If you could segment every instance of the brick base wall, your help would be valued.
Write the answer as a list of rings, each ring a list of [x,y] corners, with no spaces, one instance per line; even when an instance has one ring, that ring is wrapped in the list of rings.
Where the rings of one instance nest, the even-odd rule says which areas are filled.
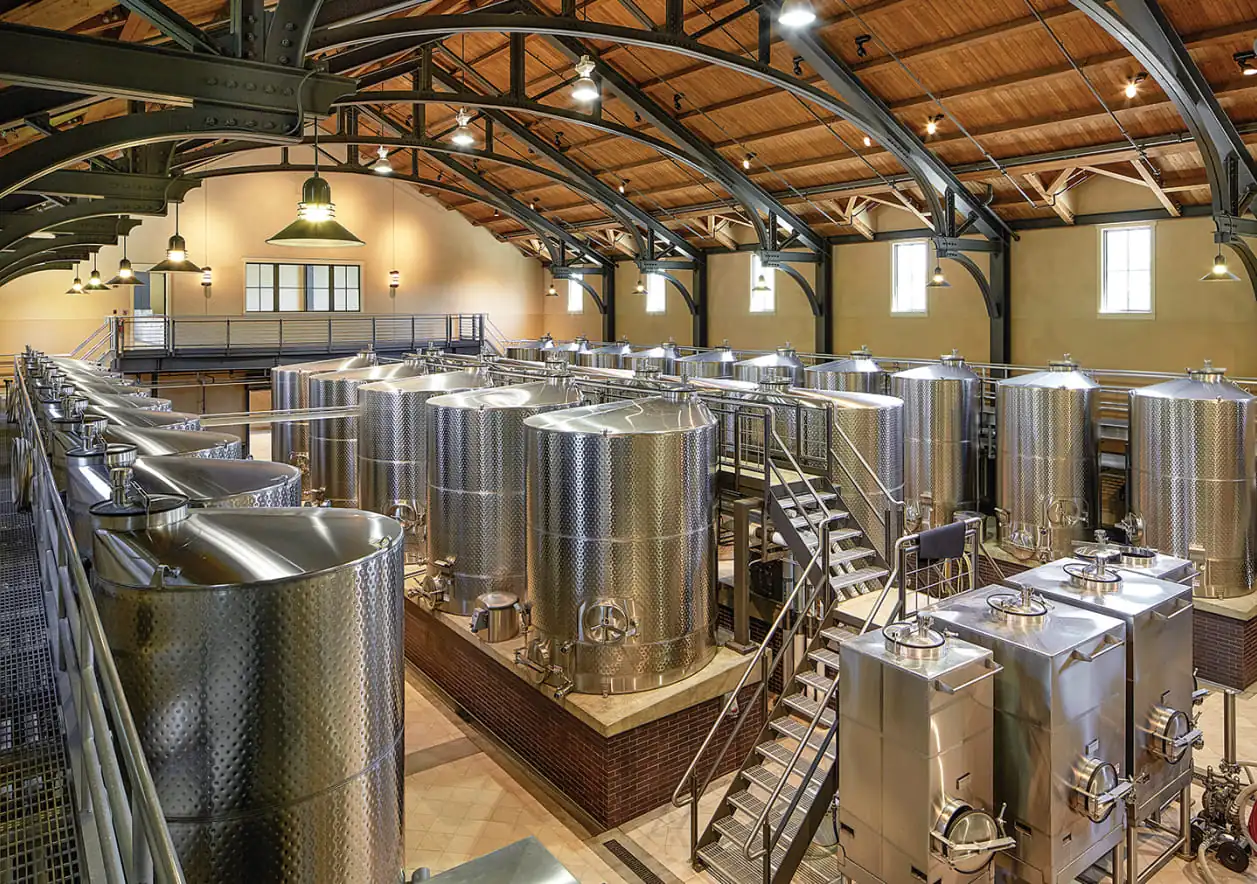
[[[666,803],[721,710],[722,698],[715,698],[610,737],[603,736],[438,621],[426,610],[406,601],[405,656],[491,732],[604,827],[612,828]],[[762,725],[760,709],[746,710],[755,686],[748,685],[739,697],[748,716],[723,763],[720,774],[739,766],[751,749]],[[727,736],[732,716],[713,740],[718,748]]]
[[[1257,619],[1242,621],[1197,609],[1193,613],[1194,659],[1199,675],[1214,682],[1237,689],[1243,689],[1257,681]]]

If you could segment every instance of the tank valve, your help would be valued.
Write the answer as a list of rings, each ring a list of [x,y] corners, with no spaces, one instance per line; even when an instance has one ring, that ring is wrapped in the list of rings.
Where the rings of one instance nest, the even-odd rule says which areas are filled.
[[[423,586],[420,590],[420,594],[429,604],[432,610],[438,610],[442,604],[450,600],[453,596],[455,576],[453,571],[454,563],[454,557],[446,559],[437,559],[430,564],[434,571],[425,577]]]

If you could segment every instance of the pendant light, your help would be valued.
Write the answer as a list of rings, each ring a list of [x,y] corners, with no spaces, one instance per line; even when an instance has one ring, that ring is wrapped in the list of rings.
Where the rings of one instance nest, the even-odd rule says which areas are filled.
[[[770,294],[772,290],[768,286],[765,274],[760,273],[755,284],[751,290],[752,294],[761,295],[765,295]]]
[[[99,271],[96,266],[96,255],[94,252],[93,257],[93,264],[87,284],[83,286],[83,291],[97,292],[110,290],[110,286],[103,283]]]
[[[558,292],[552,280],[545,294],[546,297],[558,297]]]
[[[388,159],[388,151],[386,147],[382,145],[378,149],[378,158],[371,167],[372,171],[381,175],[391,175],[394,171],[392,166]]]
[[[68,295],[79,295],[83,294],[84,286],[79,274],[78,267],[78,262],[75,262],[75,275],[72,283],[69,289],[64,293]]]
[[[642,295],[646,294],[646,289],[643,278],[639,277],[636,284],[634,291],[635,295]]]
[[[314,174],[303,183],[302,198],[298,205],[297,219],[267,240],[267,244],[290,247],[323,248],[353,247],[364,246],[363,242],[335,220],[335,205],[332,200],[330,186],[319,174],[318,126],[316,121],[314,137]]]
[[[175,233],[169,238],[165,260],[154,265],[150,268],[151,272],[169,273],[174,272],[191,272],[200,273],[202,269],[187,259],[187,248],[185,239],[179,234],[179,221],[180,203],[175,203]]]
[[[475,144],[475,135],[468,125],[471,120],[471,115],[465,107],[460,107],[455,116],[458,125],[451,137],[451,142],[455,145],[461,147],[469,147]]]
[[[396,194],[397,187],[395,183],[391,183],[391,227],[392,261],[394,267],[396,268]],[[388,272],[389,297],[393,302],[393,308],[395,312],[395,301],[401,279],[401,275],[398,269],[393,269]]]
[[[936,265],[925,288],[938,289],[951,287],[951,284],[946,278],[941,268],[941,265]]]
[[[1239,281],[1241,278],[1229,270],[1227,263],[1220,251],[1215,257],[1213,265],[1208,273],[1201,277],[1201,281],[1206,282],[1222,282]]]
[[[587,55],[582,55],[575,65],[575,71],[578,78],[573,85],[572,96],[577,102],[588,103],[598,101],[600,97],[600,91],[598,85],[591,76],[596,66],[592,59]]]
[[[809,0],[786,0],[782,4],[777,17],[778,23],[787,28],[802,28],[812,24],[816,19],[816,13]]]
[[[122,239],[123,249],[123,255],[119,263],[117,274],[107,284],[111,286],[124,285],[141,285],[140,280],[136,277],[131,264],[127,257],[127,245],[128,237],[124,235]]]

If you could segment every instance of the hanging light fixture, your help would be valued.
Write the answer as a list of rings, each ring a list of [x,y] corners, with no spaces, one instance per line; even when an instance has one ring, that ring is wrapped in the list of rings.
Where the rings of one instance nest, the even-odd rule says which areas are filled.
[[[587,55],[582,55],[575,65],[575,70],[577,77],[572,90],[572,97],[579,102],[590,103],[600,99],[600,91],[598,85],[591,76],[596,66],[593,60]]]
[[[212,267],[207,266],[202,269],[201,287],[206,288],[210,288],[213,283],[213,278]]]
[[[185,239],[179,234],[179,203],[175,203],[175,233],[169,238],[165,260],[154,265],[150,268],[150,272],[191,272],[200,273],[202,269],[187,259],[187,248]]]
[[[134,273],[131,263],[127,256],[127,243],[128,237],[124,235],[122,239],[123,247],[123,255],[119,263],[117,274],[107,282],[111,286],[124,285],[140,285],[141,283]]]
[[[816,13],[809,0],[786,0],[782,4],[777,17],[778,23],[787,28],[802,28],[812,24],[816,19]]]
[[[926,134],[931,136],[936,134],[940,125],[944,119],[944,115],[940,114],[927,118],[926,130]]]
[[[646,289],[643,278],[639,277],[636,284],[634,291],[635,295],[642,295],[646,294]]]
[[[546,297],[558,297],[558,292],[552,280],[545,294]]]
[[[872,146],[872,139],[867,135],[863,137],[863,143],[866,148]]]
[[[389,276],[389,288],[395,291],[399,288],[401,276],[399,270],[394,269],[389,271],[388,278]]]
[[[1251,51],[1234,53],[1233,58],[1243,76],[1252,76],[1257,75],[1257,53]]]
[[[302,198],[298,205],[297,219],[266,241],[268,244],[280,246],[318,248],[355,247],[364,245],[363,241],[356,237],[335,219],[335,205],[332,200],[330,186],[319,174],[318,127],[316,122],[314,140],[315,161],[313,175],[303,183]]]
[[[742,161],[742,167],[744,170],[748,170],[751,168],[752,154],[746,154]]]
[[[87,284],[83,286],[83,291],[89,291],[94,292],[111,290],[109,286],[103,283],[99,271],[96,266],[96,255],[94,252],[93,257],[93,264]]]
[[[386,147],[382,145],[378,147],[378,158],[371,167],[372,171],[381,175],[389,175],[393,174],[393,168],[388,159],[388,151]]]
[[[75,262],[75,275],[72,284],[65,294],[70,295],[80,295],[83,293],[84,285],[79,275],[78,266],[78,262]]]
[[[471,120],[471,115],[465,107],[460,107],[455,116],[458,125],[451,136],[451,142],[455,145],[461,147],[468,147],[474,145],[476,140],[473,132],[468,125]]]
[[[1146,72],[1141,72],[1128,80],[1124,88],[1124,94],[1127,99],[1132,99],[1136,97],[1140,85],[1147,79],[1148,75]]]
[[[760,273],[757,278],[755,285],[751,289],[751,294],[762,295],[771,294],[771,290],[767,283],[766,274]]]
[[[1213,265],[1208,273],[1201,277],[1201,281],[1206,282],[1239,281],[1241,278],[1229,270],[1227,263],[1220,251],[1215,257]]]
[[[934,289],[947,288],[951,287],[951,283],[946,278],[941,268],[941,264],[936,264],[930,279],[926,284],[926,288]]]

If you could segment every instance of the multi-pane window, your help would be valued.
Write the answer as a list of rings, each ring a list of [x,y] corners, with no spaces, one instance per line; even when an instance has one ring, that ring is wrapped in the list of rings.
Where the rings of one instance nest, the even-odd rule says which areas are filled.
[[[927,313],[927,305],[928,243],[923,240],[898,242],[892,245],[892,313]]]
[[[654,273],[646,274],[646,297],[645,312],[649,314],[661,314],[666,312],[666,280],[662,275]]]
[[[775,270],[764,267],[759,253],[752,253],[751,268],[751,287],[749,313],[770,313],[775,312]]]
[[[1150,225],[1102,228],[1102,288],[1100,313],[1116,314],[1152,312],[1152,276],[1153,230]]]
[[[583,312],[583,301],[584,291],[581,285],[583,278],[582,274],[573,274],[568,278],[567,289],[567,312],[571,314],[578,314]]]
[[[245,308],[247,312],[356,312],[361,310],[361,268],[357,265],[248,262],[246,266],[245,295]]]

